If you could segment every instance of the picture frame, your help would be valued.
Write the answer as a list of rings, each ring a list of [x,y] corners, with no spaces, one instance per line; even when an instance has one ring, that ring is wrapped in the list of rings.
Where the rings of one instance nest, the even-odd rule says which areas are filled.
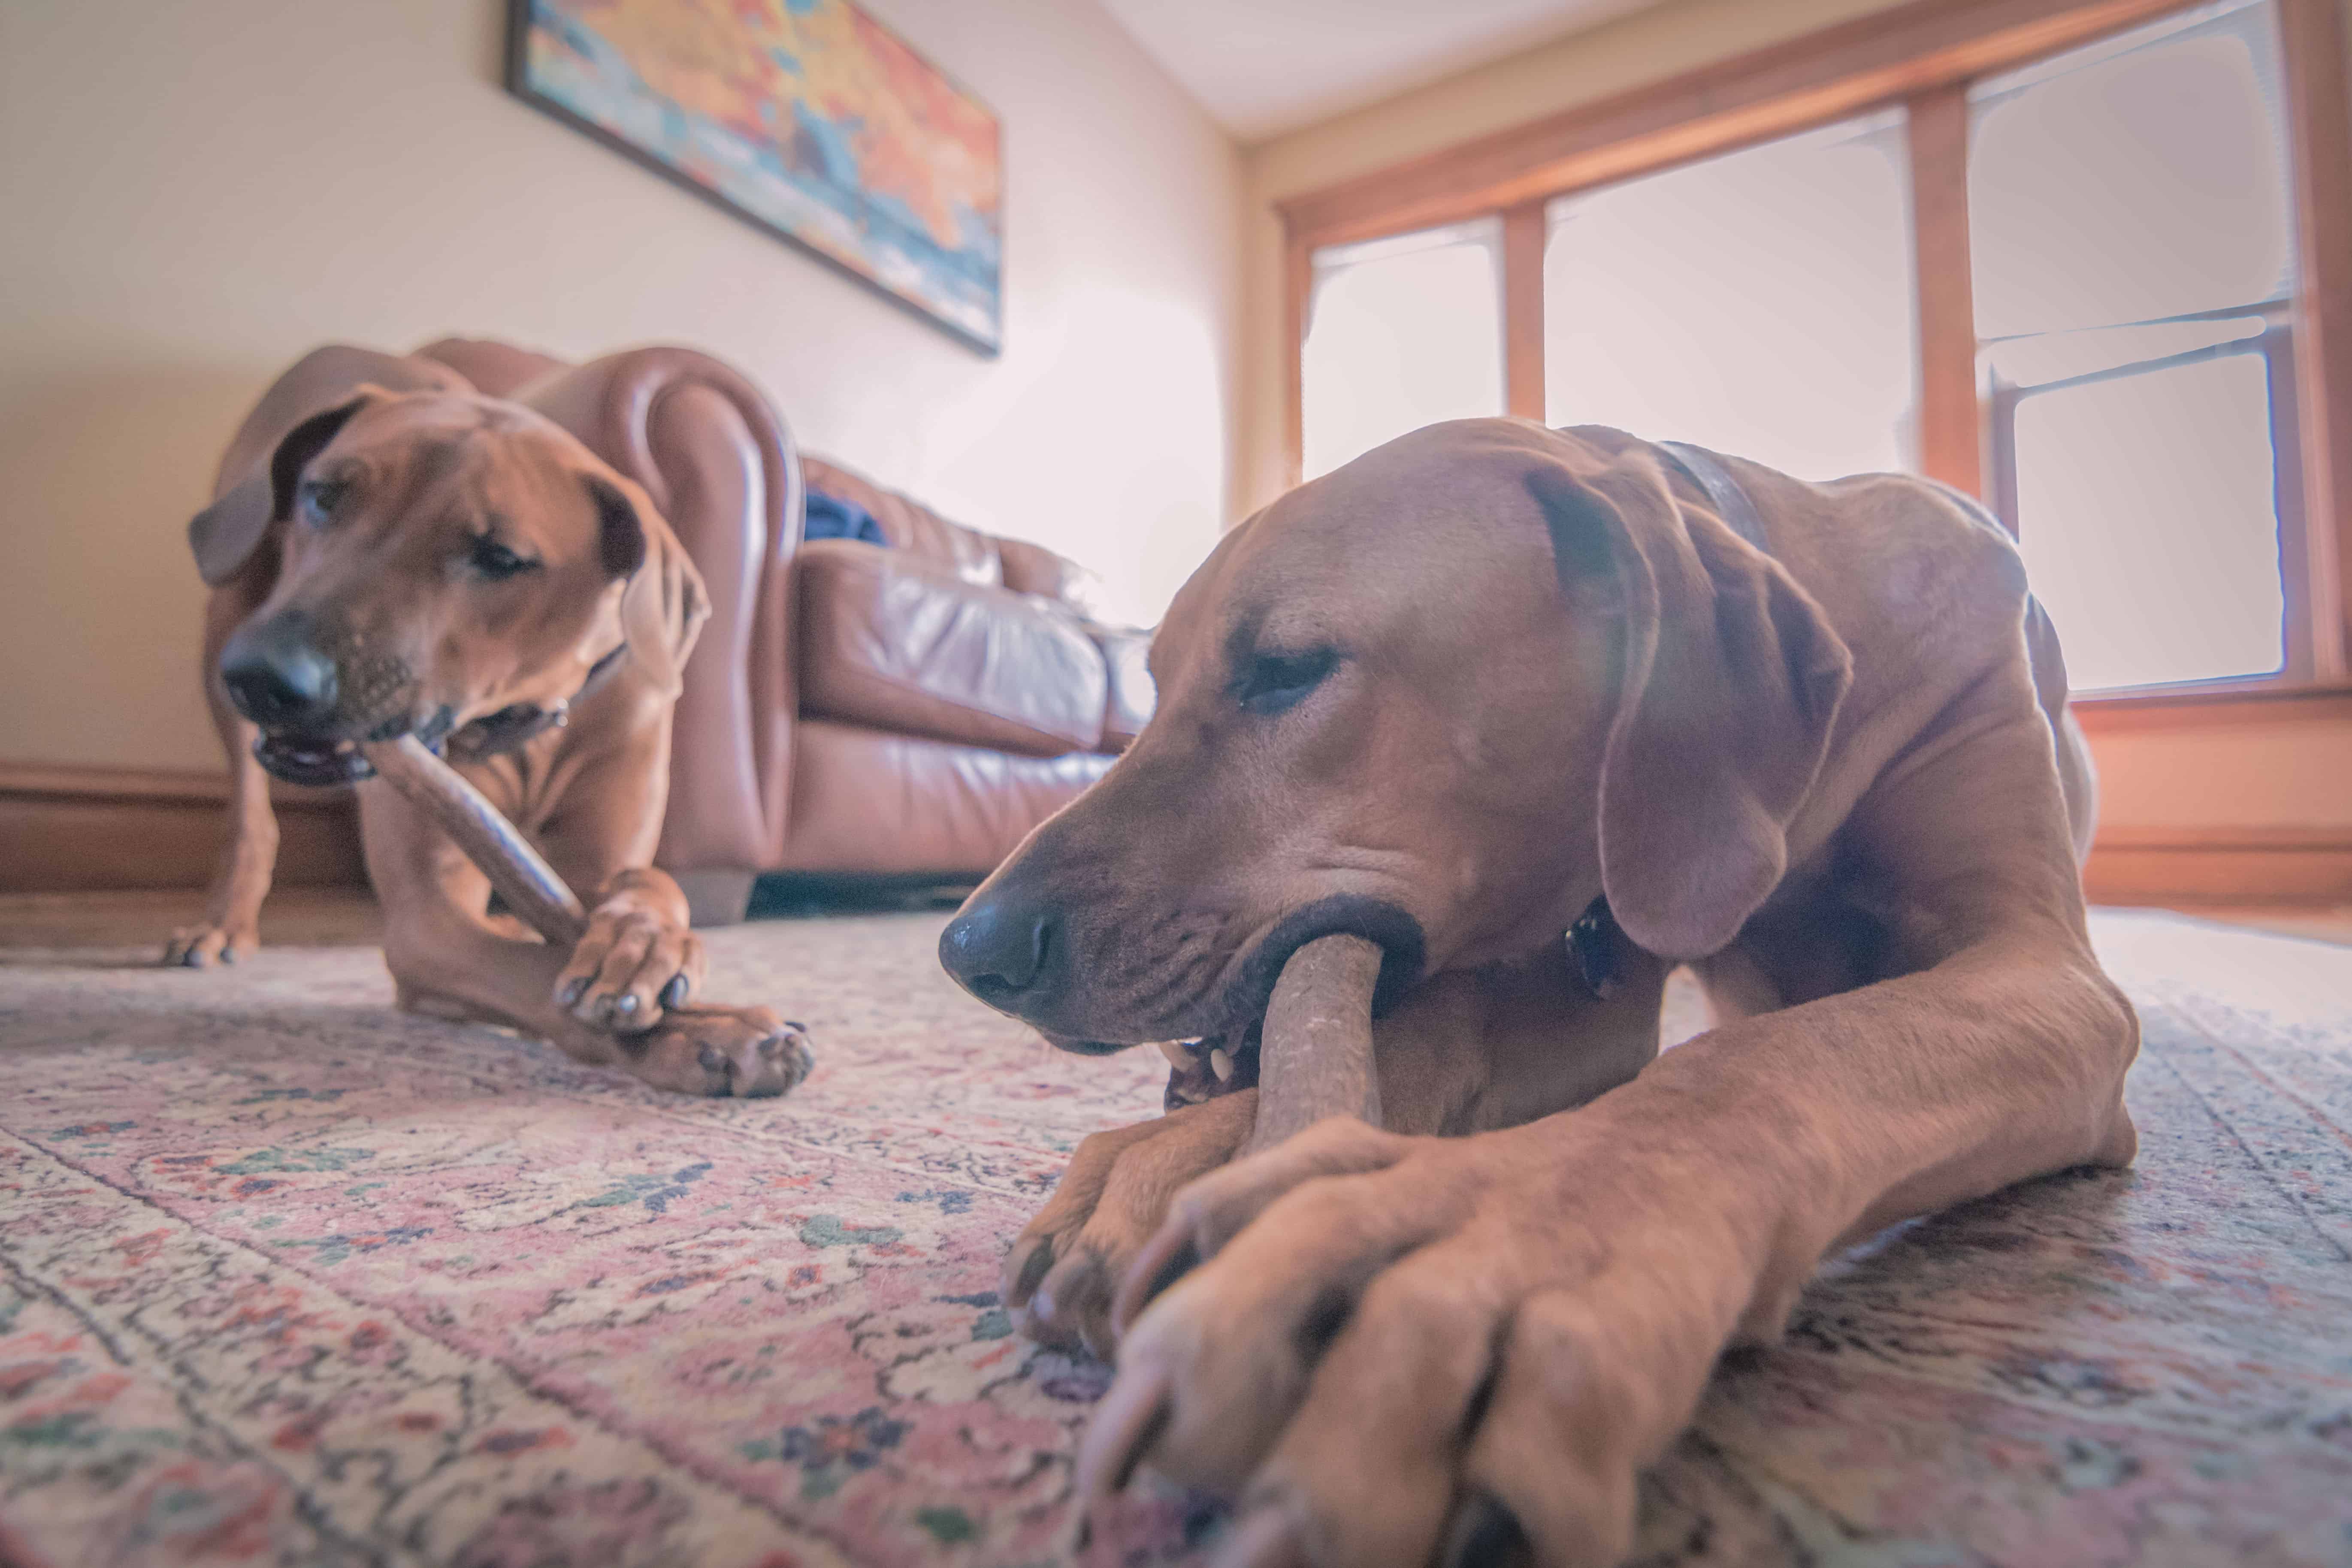
[[[516,97],[722,210],[834,268],[991,358],[1003,352],[1003,124],[991,108],[850,0],[509,0],[505,85]]]

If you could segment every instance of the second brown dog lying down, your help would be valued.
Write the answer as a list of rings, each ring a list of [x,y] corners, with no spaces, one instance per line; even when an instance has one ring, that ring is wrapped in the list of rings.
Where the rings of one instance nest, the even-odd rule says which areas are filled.
[[[694,1094],[777,1095],[799,1083],[812,1061],[802,1031],[764,1006],[680,1008],[702,986],[707,961],[677,883],[651,864],[667,799],[671,716],[682,667],[706,610],[701,583],[684,550],[643,492],[534,407],[455,390],[446,371],[429,363],[340,347],[315,352],[281,378],[248,419],[223,468],[222,493],[189,530],[201,571],[215,591],[207,614],[205,684],[239,783],[232,843],[208,923],[175,938],[168,960],[198,965],[248,946],[274,845],[262,771],[304,784],[357,782],[368,875],[384,909],[386,957],[404,1008],[511,1026],[551,1041],[579,1061],[621,1068],[659,1088]],[[488,912],[489,882],[425,811],[370,774],[362,747],[406,735],[446,749],[459,771],[530,838],[587,905],[587,932],[568,948],[539,942],[511,918]]]
[[[1345,931],[1384,950],[1375,1043],[1382,1131],[1338,1116],[1247,1158],[1258,1093],[1245,1088],[1088,1141],[1007,1260],[1007,1303],[1038,1339],[1085,1342],[1119,1363],[1080,1461],[1087,1490],[1115,1489],[1138,1464],[1244,1500],[1226,1564],[1612,1563],[1631,1546],[1637,1472],[1680,1432],[1726,1344],[1775,1334],[1823,1254],[1895,1221],[2077,1163],[2126,1163],[2136,1136],[2121,1099],[2137,1022],[2090,951],[2077,869],[2093,795],[2057,647],[2010,542],[1972,503],[1924,480],[1875,475],[1816,485],[1705,453],[1678,457],[1615,431],[1477,419],[1418,431],[1292,492],[1229,535],[1178,596],[1150,653],[1159,711],[1104,780],[1034,833],[947,928],[941,958],[967,988],[1079,1052],[1192,1037],[1245,1058],[1284,961],[1307,941]],[[1719,1019],[1711,1032],[1658,1056],[1661,991],[1675,962],[1693,964]]]

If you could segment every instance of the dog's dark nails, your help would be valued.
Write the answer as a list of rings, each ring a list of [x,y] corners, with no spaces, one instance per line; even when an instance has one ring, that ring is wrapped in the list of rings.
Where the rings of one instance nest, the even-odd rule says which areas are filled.
[[[672,977],[662,990],[659,999],[661,1005],[666,1009],[677,1008],[685,1002],[688,993],[688,978],[683,973]]]
[[[1532,1561],[1532,1548],[1516,1516],[1486,1492],[1474,1493],[1457,1511],[1451,1524],[1439,1560],[1444,1568],[1517,1568]]]
[[[584,994],[589,984],[589,978],[582,976],[566,983],[562,989],[560,995],[560,1004],[567,1008],[575,1005]]]
[[[1006,1273],[1009,1281],[1004,1292],[1007,1308],[1017,1309],[1027,1303],[1055,1263],[1055,1249],[1051,1237],[1042,1236],[1026,1244],[1028,1250],[1008,1259]]]
[[[620,997],[615,1005],[616,1011],[624,1016],[634,1016],[639,1009],[639,1001],[635,994],[626,994]]]

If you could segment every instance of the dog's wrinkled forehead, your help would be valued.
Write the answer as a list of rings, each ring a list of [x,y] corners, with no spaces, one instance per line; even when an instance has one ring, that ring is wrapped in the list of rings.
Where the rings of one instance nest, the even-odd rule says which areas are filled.
[[[1173,601],[1153,649],[1156,674],[1165,685],[1193,655],[1247,639],[1255,627],[1285,641],[1286,628],[1317,623],[1342,598],[1360,627],[1385,605],[1401,610],[1472,593],[1544,539],[1540,507],[1527,486],[1531,471],[1557,458],[1558,437],[1528,421],[1495,418],[1448,422],[1412,431],[1295,489],[1232,531]],[[1161,645],[1171,668],[1160,673]]]
[[[596,510],[584,481],[603,467],[573,437],[544,417],[511,404],[459,395],[417,394],[383,399],[361,409],[306,468],[311,478],[355,485],[357,504],[403,526],[450,522],[515,532],[565,554],[593,546]]]

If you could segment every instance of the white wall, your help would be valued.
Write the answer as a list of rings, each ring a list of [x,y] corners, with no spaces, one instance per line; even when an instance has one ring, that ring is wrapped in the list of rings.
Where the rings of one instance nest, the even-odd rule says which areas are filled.
[[[1228,510],[1241,316],[1241,162],[1227,140],[1090,0],[865,0],[878,16],[988,101],[1004,121],[1008,177],[1006,353],[987,361],[862,288],[527,107],[499,88],[503,0],[8,0],[0,8],[0,449],[7,569],[0,574],[0,760],[173,769],[217,765],[195,676],[202,595],[181,530],[205,493],[219,449],[268,378],[308,346],[332,339],[403,349],[449,332],[498,336],[573,358],[648,341],[688,343],[728,358],[765,385],[803,443],[975,524],[1040,541],[1095,566],[1140,615],[1151,616],[1213,541]]]

